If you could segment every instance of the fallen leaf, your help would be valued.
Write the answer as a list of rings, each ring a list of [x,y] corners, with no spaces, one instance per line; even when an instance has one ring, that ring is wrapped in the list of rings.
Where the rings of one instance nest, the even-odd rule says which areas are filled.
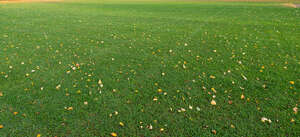
[[[261,120],[263,123],[267,122],[271,123],[272,121],[269,119],[265,117],[262,117]]]
[[[73,107],[68,107],[67,110],[71,111],[72,109],[73,111]]]
[[[212,100],[211,103],[211,105],[216,105],[216,101],[214,100]]]
[[[117,137],[117,133],[112,132],[111,135],[111,136],[116,137]]]
[[[293,110],[296,115],[298,111],[298,108],[296,107],[294,107]]]
[[[241,98],[242,99],[246,98],[245,97],[242,93]]]
[[[292,123],[296,121],[292,118],[291,121]]]
[[[212,79],[215,79],[216,77],[212,75],[208,76]]]
[[[215,130],[210,131],[214,134],[218,133],[215,131],[217,130]]]
[[[214,89],[216,88],[211,88],[211,89],[214,93],[218,92]]]

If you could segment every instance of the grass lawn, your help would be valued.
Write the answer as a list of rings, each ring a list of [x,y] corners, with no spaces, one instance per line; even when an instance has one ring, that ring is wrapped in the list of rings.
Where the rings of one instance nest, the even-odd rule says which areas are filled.
[[[173,136],[198,136],[255,136],[259,137],[300,136],[300,116],[298,112],[300,101],[300,8],[281,7],[279,2],[232,2],[166,1],[151,0],[143,1],[97,1],[93,0],[83,1],[75,1],[20,3],[0,3],[0,137],[46,136],[69,137],[80,136],[84,137],[93,136],[120,136]]]

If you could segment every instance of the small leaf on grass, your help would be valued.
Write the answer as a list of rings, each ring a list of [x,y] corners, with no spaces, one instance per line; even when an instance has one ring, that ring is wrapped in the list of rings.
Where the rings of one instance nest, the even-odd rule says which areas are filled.
[[[294,107],[293,110],[296,115],[298,111],[298,108],[296,107]]]
[[[210,131],[214,134],[218,133],[215,131],[217,130],[215,130]]]
[[[211,105],[216,105],[216,101],[214,100],[212,100],[211,103]]]
[[[117,137],[117,133],[112,132],[111,135],[111,136],[116,137]]]
[[[271,123],[273,122],[269,119],[265,117],[262,117],[261,120],[263,123],[267,122]]]
[[[241,98],[242,99],[246,98],[245,97],[242,93]]]

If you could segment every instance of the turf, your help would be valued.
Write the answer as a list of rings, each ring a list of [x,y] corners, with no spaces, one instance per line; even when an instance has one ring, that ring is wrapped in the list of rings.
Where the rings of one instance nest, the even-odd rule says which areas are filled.
[[[70,1],[43,3],[20,3],[0,4],[0,126],[0,136],[20,137],[27,136],[110,136],[113,132],[120,136],[279,136],[300,136],[299,116],[297,107],[300,102],[300,53],[300,9],[284,7],[279,3],[261,2],[256,3],[245,2],[151,1]],[[262,121],[263,116],[273,122]]]

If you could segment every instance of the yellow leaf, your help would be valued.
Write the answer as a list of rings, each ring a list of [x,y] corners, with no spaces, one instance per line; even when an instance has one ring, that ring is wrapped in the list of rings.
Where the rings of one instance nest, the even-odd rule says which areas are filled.
[[[117,137],[117,133],[112,132],[111,135],[111,136],[116,137]]]
[[[241,98],[242,99],[246,98],[245,97],[242,93]]]
[[[291,121],[292,123],[296,121],[292,118]]]
[[[212,79],[215,79],[216,77],[212,75],[208,76]]]
[[[211,89],[214,93],[218,92],[214,89],[216,88],[211,88]]]

